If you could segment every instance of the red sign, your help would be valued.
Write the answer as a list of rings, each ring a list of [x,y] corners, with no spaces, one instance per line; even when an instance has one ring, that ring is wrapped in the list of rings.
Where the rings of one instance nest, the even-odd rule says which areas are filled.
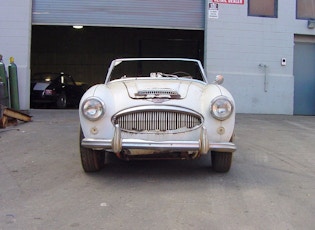
[[[244,0],[212,0],[214,4],[215,3],[219,3],[232,4],[244,4]]]

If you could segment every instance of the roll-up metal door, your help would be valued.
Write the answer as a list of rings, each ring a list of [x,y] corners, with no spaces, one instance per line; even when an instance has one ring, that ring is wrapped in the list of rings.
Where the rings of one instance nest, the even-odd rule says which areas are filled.
[[[153,1],[143,0],[95,0],[91,1],[83,0],[33,0],[33,12],[32,25],[76,25],[99,26],[130,27],[159,28],[185,29],[200,30],[204,30],[205,12],[205,4],[204,0],[157,0]]]

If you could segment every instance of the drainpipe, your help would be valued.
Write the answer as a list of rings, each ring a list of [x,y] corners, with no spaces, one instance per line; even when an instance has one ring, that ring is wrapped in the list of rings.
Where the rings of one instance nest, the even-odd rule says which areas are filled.
[[[268,86],[267,71],[267,65],[265,64],[259,64],[258,66],[261,68],[263,68],[264,74],[264,92],[265,92],[269,91],[267,90]]]

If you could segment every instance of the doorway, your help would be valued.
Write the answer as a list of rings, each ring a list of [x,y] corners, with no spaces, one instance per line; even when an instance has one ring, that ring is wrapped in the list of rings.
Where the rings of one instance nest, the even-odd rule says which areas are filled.
[[[294,49],[294,71],[293,69],[294,77],[294,115],[315,115],[315,43],[300,42],[296,42]]]

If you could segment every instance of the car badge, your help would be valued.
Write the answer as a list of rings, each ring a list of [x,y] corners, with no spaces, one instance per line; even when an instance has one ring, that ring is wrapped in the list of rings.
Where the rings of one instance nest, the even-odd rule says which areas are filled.
[[[168,98],[154,98],[150,100],[154,103],[161,103],[171,100]]]

